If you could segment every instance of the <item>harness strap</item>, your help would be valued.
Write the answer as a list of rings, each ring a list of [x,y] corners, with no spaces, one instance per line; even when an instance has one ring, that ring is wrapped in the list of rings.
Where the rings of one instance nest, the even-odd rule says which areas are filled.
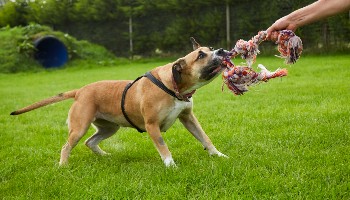
[[[182,100],[184,99],[181,99],[175,94],[176,93],[166,87],[162,82],[155,77],[149,72],[147,72],[144,76],[148,78],[150,80],[161,89],[165,92],[181,101]]]
[[[189,97],[190,99],[195,91],[195,90],[190,93],[186,95],[182,96],[182,98],[173,91],[168,88],[159,80],[155,77],[149,72],[146,72],[146,74],[141,76],[137,78],[132,82],[127,84],[123,92],[121,102],[121,106],[122,112],[125,118],[131,126],[132,125],[138,132],[142,133],[145,132],[145,131],[136,126],[131,120],[128,116],[125,110],[125,100],[126,94],[130,87],[139,80],[144,77],[148,78],[149,80],[161,89],[168,94],[181,101],[189,101]]]
[[[131,83],[128,83],[124,90],[122,95],[121,106],[122,112],[126,120],[136,129],[137,129],[137,131],[141,133],[145,132],[145,131],[136,126],[130,119],[127,114],[125,110],[125,97],[128,90],[133,84],[143,77],[145,76],[140,76]]]

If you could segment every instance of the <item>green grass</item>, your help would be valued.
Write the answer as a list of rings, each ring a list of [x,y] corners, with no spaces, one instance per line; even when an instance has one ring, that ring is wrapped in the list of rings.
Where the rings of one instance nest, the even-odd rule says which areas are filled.
[[[229,159],[208,156],[199,143],[177,122],[164,134],[164,138],[170,149],[177,164],[178,169],[166,169],[147,134],[141,134],[133,129],[122,129],[115,135],[101,144],[102,148],[112,155],[105,157],[95,156],[82,142],[94,132],[92,128],[72,152],[69,166],[65,168],[58,168],[60,150],[67,138],[67,128],[65,122],[71,100],[59,103],[18,116],[9,116],[10,112],[44,98],[100,80],[109,79],[133,79],[150,69],[166,63],[162,61],[145,63],[132,63],[111,67],[92,68],[80,66],[53,71],[43,71],[36,73],[0,74],[0,124],[2,128],[0,135],[0,198],[5,199],[194,199],[350,199],[350,125],[350,59],[348,55],[343,56],[303,57],[293,66],[288,67],[289,75],[282,79],[278,79],[253,87],[244,96],[235,96],[226,89],[221,93],[221,77],[196,92],[194,96],[194,111],[205,131],[219,150],[229,156]],[[259,58],[257,63],[262,63],[270,69],[284,66],[279,58]]]

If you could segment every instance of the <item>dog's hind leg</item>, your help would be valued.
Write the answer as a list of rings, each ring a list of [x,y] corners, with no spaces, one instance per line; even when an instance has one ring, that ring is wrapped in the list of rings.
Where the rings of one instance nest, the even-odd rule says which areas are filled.
[[[89,138],[85,141],[85,145],[91,149],[94,153],[101,155],[105,155],[109,153],[107,153],[101,149],[98,145],[101,141],[106,139],[110,137],[118,131],[119,127],[119,126],[113,123],[110,123],[106,121],[100,120],[96,120],[93,124],[96,130],[96,132]]]
[[[71,151],[77,144],[87,131],[95,116],[96,110],[94,106],[84,105],[78,102],[74,102],[69,112],[68,122],[69,132],[69,136],[67,142],[62,148],[61,152],[61,156],[59,164],[60,166],[64,165],[68,163],[68,159]]]

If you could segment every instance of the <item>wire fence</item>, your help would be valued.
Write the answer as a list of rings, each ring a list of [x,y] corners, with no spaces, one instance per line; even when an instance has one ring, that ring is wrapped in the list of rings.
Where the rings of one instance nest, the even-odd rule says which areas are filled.
[[[83,2],[78,0],[66,0],[62,1],[47,1],[55,4],[51,7],[43,5],[35,10],[33,6],[36,2],[28,1],[22,2],[17,10],[16,15],[19,19],[16,25],[24,25],[30,22],[34,22],[50,26],[57,30],[65,32],[80,39],[84,39],[104,46],[118,56],[129,57],[133,55],[148,56],[157,56],[180,55],[191,50],[189,38],[194,36],[201,44],[215,47],[232,48],[238,39],[248,40],[260,31],[268,28],[275,20],[288,14],[294,10],[312,3],[315,0],[276,0],[266,1],[252,0],[248,1],[242,0],[230,0],[222,2],[211,0],[206,1],[162,0],[136,0],[132,1],[114,0],[96,1],[89,4],[88,8],[82,8],[76,5]],[[350,12],[346,12],[300,28],[295,32],[303,41],[305,53],[319,53],[350,52]],[[271,48],[272,44],[264,44],[261,48],[267,53]],[[0,3],[4,4],[5,0],[1,0]],[[9,20],[15,19],[10,17]]]

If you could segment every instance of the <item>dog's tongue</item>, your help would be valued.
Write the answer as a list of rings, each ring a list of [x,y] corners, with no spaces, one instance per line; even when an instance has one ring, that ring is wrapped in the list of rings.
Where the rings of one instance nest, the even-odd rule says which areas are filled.
[[[211,72],[215,74],[221,71],[222,67],[220,66],[217,67]]]

